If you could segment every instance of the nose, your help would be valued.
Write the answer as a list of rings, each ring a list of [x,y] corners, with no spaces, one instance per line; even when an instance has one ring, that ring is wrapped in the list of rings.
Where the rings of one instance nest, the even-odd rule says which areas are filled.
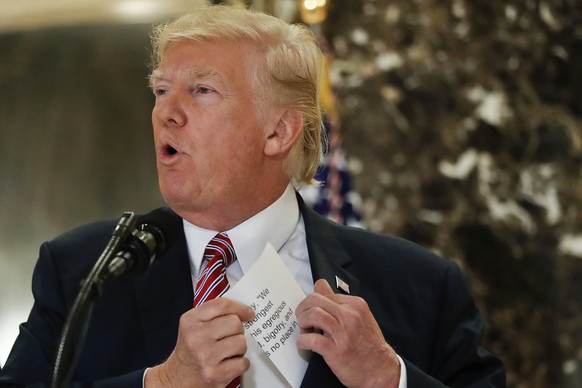
[[[157,99],[152,113],[155,120],[164,126],[174,128],[178,128],[184,126],[187,121],[187,116],[181,103],[178,96],[169,94]]]

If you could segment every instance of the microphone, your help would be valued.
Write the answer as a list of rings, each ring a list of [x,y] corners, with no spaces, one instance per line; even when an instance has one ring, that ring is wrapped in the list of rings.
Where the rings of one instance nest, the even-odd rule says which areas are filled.
[[[154,261],[160,257],[179,235],[182,229],[181,219],[175,215],[172,211],[167,208],[159,208],[138,219],[137,226],[127,238],[113,259],[111,260],[105,273],[103,279],[108,279],[112,277],[117,277],[123,274],[136,274],[141,272],[148,268]]]
[[[125,212],[113,231],[111,238],[104,251],[95,264],[81,288],[71,308],[63,328],[53,371],[52,388],[59,388],[68,387],[81,353],[82,346],[88,329],[90,315],[96,300],[101,294],[104,283],[110,279],[131,272],[136,273],[145,269],[156,259],[163,255],[165,249],[171,245],[182,233],[182,220],[168,208],[159,208],[137,219],[133,212]],[[78,343],[74,344],[75,338]]]

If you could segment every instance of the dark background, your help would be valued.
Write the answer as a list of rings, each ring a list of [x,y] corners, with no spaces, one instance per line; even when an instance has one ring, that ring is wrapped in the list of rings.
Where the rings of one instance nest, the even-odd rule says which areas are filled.
[[[361,194],[365,225],[370,229],[409,238],[461,264],[488,325],[485,343],[506,362],[510,387],[582,387],[582,183],[582,5],[577,1],[486,1],[334,0],[322,30],[332,52],[331,71],[344,146],[348,153],[356,190]],[[98,218],[119,217],[124,210],[144,211],[162,204],[157,188],[150,119],[153,98],[147,87],[150,25],[98,25],[80,27],[56,28],[0,35],[0,316],[0,337],[24,319],[31,303],[30,276],[40,243],[74,226]],[[3,352],[12,344],[1,343]]]

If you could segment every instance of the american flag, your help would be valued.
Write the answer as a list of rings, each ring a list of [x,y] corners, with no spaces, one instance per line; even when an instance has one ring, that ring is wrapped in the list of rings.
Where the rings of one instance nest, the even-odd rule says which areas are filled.
[[[329,64],[331,60],[331,51],[324,37],[319,36],[318,43],[325,57],[324,63],[320,100],[325,115],[324,120],[323,139],[327,139],[327,148],[315,177],[321,184],[317,186],[306,186],[300,189],[301,194],[307,204],[320,214],[338,223],[351,226],[364,227],[360,207],[361,201],[360,197],[353,187],[351,173],[348,166],[346,154],[341,143],[339,116],[336,109],[335,99],[329,72]]]
[[[317,186],[305,186],[299,190],[307,204],[320,214],[338,223],[351,226],[364,227],[360,208],[361,200],[359,195],[353,188],[352,179],[345,152],[341,145],[339,127],[328,118],[324,121],[328,142],[328,149],[319,167],[315,177],[321,184]]]

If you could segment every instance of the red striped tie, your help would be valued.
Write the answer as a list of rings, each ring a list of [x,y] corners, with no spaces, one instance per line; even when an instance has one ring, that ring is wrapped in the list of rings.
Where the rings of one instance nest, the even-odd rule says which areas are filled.
[[[198,277],[194,295],[194,308],[207,301],[220,297],[230,288],[226,275],[226,268],[236,260],[236,254],[229,238],[225,233],[218,233],[209,243],[205,249],[203,262],[206,262],[206,265]],[[233,388],[240,387],[240,377],[235,377],[227,386],[227,388]]]

